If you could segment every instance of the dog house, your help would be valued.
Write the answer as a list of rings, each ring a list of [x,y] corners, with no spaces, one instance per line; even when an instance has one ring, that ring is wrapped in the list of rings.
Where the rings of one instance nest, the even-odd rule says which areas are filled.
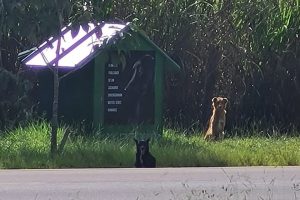
[[[53,76],[49,66],[54,66],[58,67],[60,76],[64,76],[60,83],[59,92],[59,118],[65,121],[85,121],[98,127],[135,125],[151,127],[156,130],[161,131],[163,118],[163,79],[165,71],[179,71],[180,67],[165,53],[146,36],[142,31],[138,30],[129,23],[123,24],[106,23],[102,22],[97,24],[91,23],[74,28],[66,27],[61,30],[61,37],[51,37],[22,60],[22,63],[36,71],[38,75],[38,91],[39,107],[50,117],[52,112],[53,90]],[[59,54],[56,47],[59,46]]]

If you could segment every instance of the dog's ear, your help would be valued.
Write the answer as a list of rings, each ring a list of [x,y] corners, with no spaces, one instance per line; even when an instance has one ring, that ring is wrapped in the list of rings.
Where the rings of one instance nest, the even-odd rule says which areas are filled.
[[[150,139],[149,137],[146,141],[148,144],[150,140]]]
[[[223,98],[224,105],[226,106],[228,102],[228,99],[227,98]]]
[[[138,143],[138,141],[135,137],[134,140],[137,145]]]
[[[217,97],[213,97],[215,98],[212,98],[212,102],[215,103],[217,101]]]

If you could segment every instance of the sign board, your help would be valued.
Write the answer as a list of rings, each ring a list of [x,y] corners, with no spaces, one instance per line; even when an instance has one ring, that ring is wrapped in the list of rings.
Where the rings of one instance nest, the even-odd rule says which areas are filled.
[[[151,51],[132,51],[126,56],[126,63],[114,64],[111,59],[105,66],[105,105],[104,120],[106,124],[140,124],[145,123],[150,124],[154,124],[154,78],[155,54]]]

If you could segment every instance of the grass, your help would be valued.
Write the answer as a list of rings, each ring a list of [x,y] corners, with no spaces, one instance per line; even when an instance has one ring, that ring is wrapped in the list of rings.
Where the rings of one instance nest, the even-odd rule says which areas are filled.
[[[46,123],[32,124],[25,128],[21,128],[1,134],[0,141],[0,168],[70,168],[93,167],[133,167],[135,156],[135,145],[133,139],[136,135],[100,134],[93,136],[86,137],[72,134],[66,144],[63,153],[54,160],[51,160],[49,155],[50,139],[49,131],[51,127]],[[300,137],[275,136],[273,137],[267,136],[259,136],[253,132],[254,136],[225,138],[223,141],[215,142],[208,142],[204,141],[202,136],[194,134],[189,136],[185,135],[178,131],[166,129],[162,136],[154,136],[151,141],[151,152],[156,157],[158,167],[183,167],[187,166],[191,167],[208,166],[255,166],[262,165],[277,166],[300,165]],[[60,142],[65,126],[59,130],[58,138]]]

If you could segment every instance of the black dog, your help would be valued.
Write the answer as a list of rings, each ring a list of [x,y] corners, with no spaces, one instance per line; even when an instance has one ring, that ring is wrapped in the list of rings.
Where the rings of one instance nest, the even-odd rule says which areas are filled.
[[[135,139],[134,139],[136,143],[136,149],[137,147],[136,154],[136,158],[135,167],[140,168],[155,168],[156,166],[156,160],[154,156],[149,152],[149,143],[150,139],[148,139],[145,141],[143,140],[139,141]]]

